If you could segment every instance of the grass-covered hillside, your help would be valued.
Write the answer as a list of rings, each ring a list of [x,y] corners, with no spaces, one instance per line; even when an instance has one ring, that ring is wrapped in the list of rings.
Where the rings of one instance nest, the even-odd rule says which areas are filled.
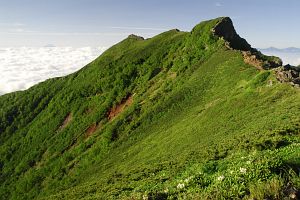
[[[0,199],[285,199],[299,199],[300,179],[300,90],[287,83],[282,83],[276,80],[276,70],[271,69],[281,64],[279,59],[262,55],[236,34],[229,18],[219,18],[200,23],[190,32],[182,32],[175,29],[147,39],[132,35],[103,53],[100,57],[77,72],[68,76],[45,81],[25,91],[8,94],[0,97]]]

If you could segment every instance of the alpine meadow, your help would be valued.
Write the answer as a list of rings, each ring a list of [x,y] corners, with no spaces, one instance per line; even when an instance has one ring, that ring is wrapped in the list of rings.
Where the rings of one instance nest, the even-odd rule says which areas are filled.
[[[147,40],[133,34],[107,50],[98,58],[75,73],[63,77],[50,79],[36,85],[25,91],[10,93],[0,97],[0,199],[159,199],[300,199],[300,67],[288,65],[283,66],[281,59],[277,57],[264,55],[237,34],[230,18],[222,17],[216,19],[202,22],[194,27],[190,32],[184,32],[176,29],[165,32]]]

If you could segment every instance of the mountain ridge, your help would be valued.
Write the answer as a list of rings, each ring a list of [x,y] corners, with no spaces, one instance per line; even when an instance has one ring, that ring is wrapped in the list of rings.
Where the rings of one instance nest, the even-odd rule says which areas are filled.
[[[246,41],[238,36],[229,18],[224,17],[203,22],[195,26],[191,32],[182,32],[175,29],[160,34],[150,39],[145,39],[132,35],[105,51],[102,55],[82,69],[65,77],[48,80],[25,91],[0,96],[0,152],[0,177],[3,181],[0,185],[0,194],[2,199],[82,199],[86,198],[105,199],[165,199],[190,198],[209,199],[232,198],[271,198],[278,199],[298,194],[300,186],[298,172],[300,117],[299,104],[300,95],[298,89],[278,81],[274,70],[281,64],[278,58],[265,56],[251,47]],[[225,34],[220,27],[226,28]]]
[[[259,50],[272,51],[277,51],[290,52],[294,53],[295,52],[300,52],[300,48],[294,47],[278,48],[274,47],[270,47],[268,48],[259,48]]]

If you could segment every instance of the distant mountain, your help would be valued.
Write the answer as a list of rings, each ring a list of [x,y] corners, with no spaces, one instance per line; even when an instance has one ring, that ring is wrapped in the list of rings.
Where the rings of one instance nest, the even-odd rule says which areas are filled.
[[[300,52],[300,48],[290,47],[288,48],[282,49],[283,51],[290,52],[295,52],[299,53]]]
[[[51,79],[36,85],[25,91],[7,94],[0,97],[0,199],[184,199],[299,199],[300,184],[299,172],[300,160],[300,111],[299,70],[291,66],[282,67],[282,60],[274,56],[267,56],[252,48],[248,42],[237,34],[229,17],[223,17],[199,23],[189,33],[174,29],[148,39],[132,35],[110,48],[95,60],[78,71],[65,77]]]
[[[272,55],[280,57],[283,61],[284,64],[299,65],[300,63],[300,48],[291,47],[287,48],[280,49],[278,48],[271,47],[269,48],[263,49],[259,49],[261,52],[267,55]]]
[[[262,51],[274,52],[278,52],[293,53],[300,53],[300,48],[291,47],[287,48],[281,48],[283,49],[273,47],[269,47],[269,48],[262,49],[258,49]]]

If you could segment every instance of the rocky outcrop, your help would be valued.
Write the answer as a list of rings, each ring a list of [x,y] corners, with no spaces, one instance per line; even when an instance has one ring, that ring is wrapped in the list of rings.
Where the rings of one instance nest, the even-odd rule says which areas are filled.
[[[280,58],[273,56],[266,56],[261,53],[262,52],[256,51],[242,51],[243,59],[244,57],[244,62],[253,66],[260,70],[267,70],[277,68],[282,66],[282,61]]]
[[[242,55],[243,55],[244,62],[257,68],[258,69],[262,70],[263,68],[263,61],[257,58],[257,56],[252,54],[250,51],[242,51]]]
[[[264,56],[266,59],[264,62],[264,67],[262,68],[267,69],[271,69],[281,67],[283,64],[282,60],[278,57],[274,56],[266,56],[261,53],[262,52],[256,51],[262,56],[259,56],[263,59]]]
[[[259,69],[271,69],[276,68],[282,66],[282,62],[280,58],[273,56],[266,56],[256,49],[252,48],[250,44],[243,38],[240,37],[235,30],[232,21],[229,17],[223,17],[212,30],[213,34],[224,39],[226,42],[226,46],[231,49],[238,50],[240,50],[243,54],[244,62],[250,64]]]
[[[235,30],[232,20],[228,17],[225,17],[220,20],[220,21],[214,28],[212,31],[216,36],[224,38],[224,40],[228,42],[228,46],[233,49],[244,51],[253,51],[250,44],[244,39],[239,36]]]
[[[300,87],[300,69],[299,67],[295,67],[290,65],[286,65],[275,69],[277,79],[281,82],[284,82],[289,83],[294,86],[296,87]]]
[[[140,36],[134,35],[136,34],[132,34],[128,36],[128,39],[140,40],[144,40],[144,38]]]

